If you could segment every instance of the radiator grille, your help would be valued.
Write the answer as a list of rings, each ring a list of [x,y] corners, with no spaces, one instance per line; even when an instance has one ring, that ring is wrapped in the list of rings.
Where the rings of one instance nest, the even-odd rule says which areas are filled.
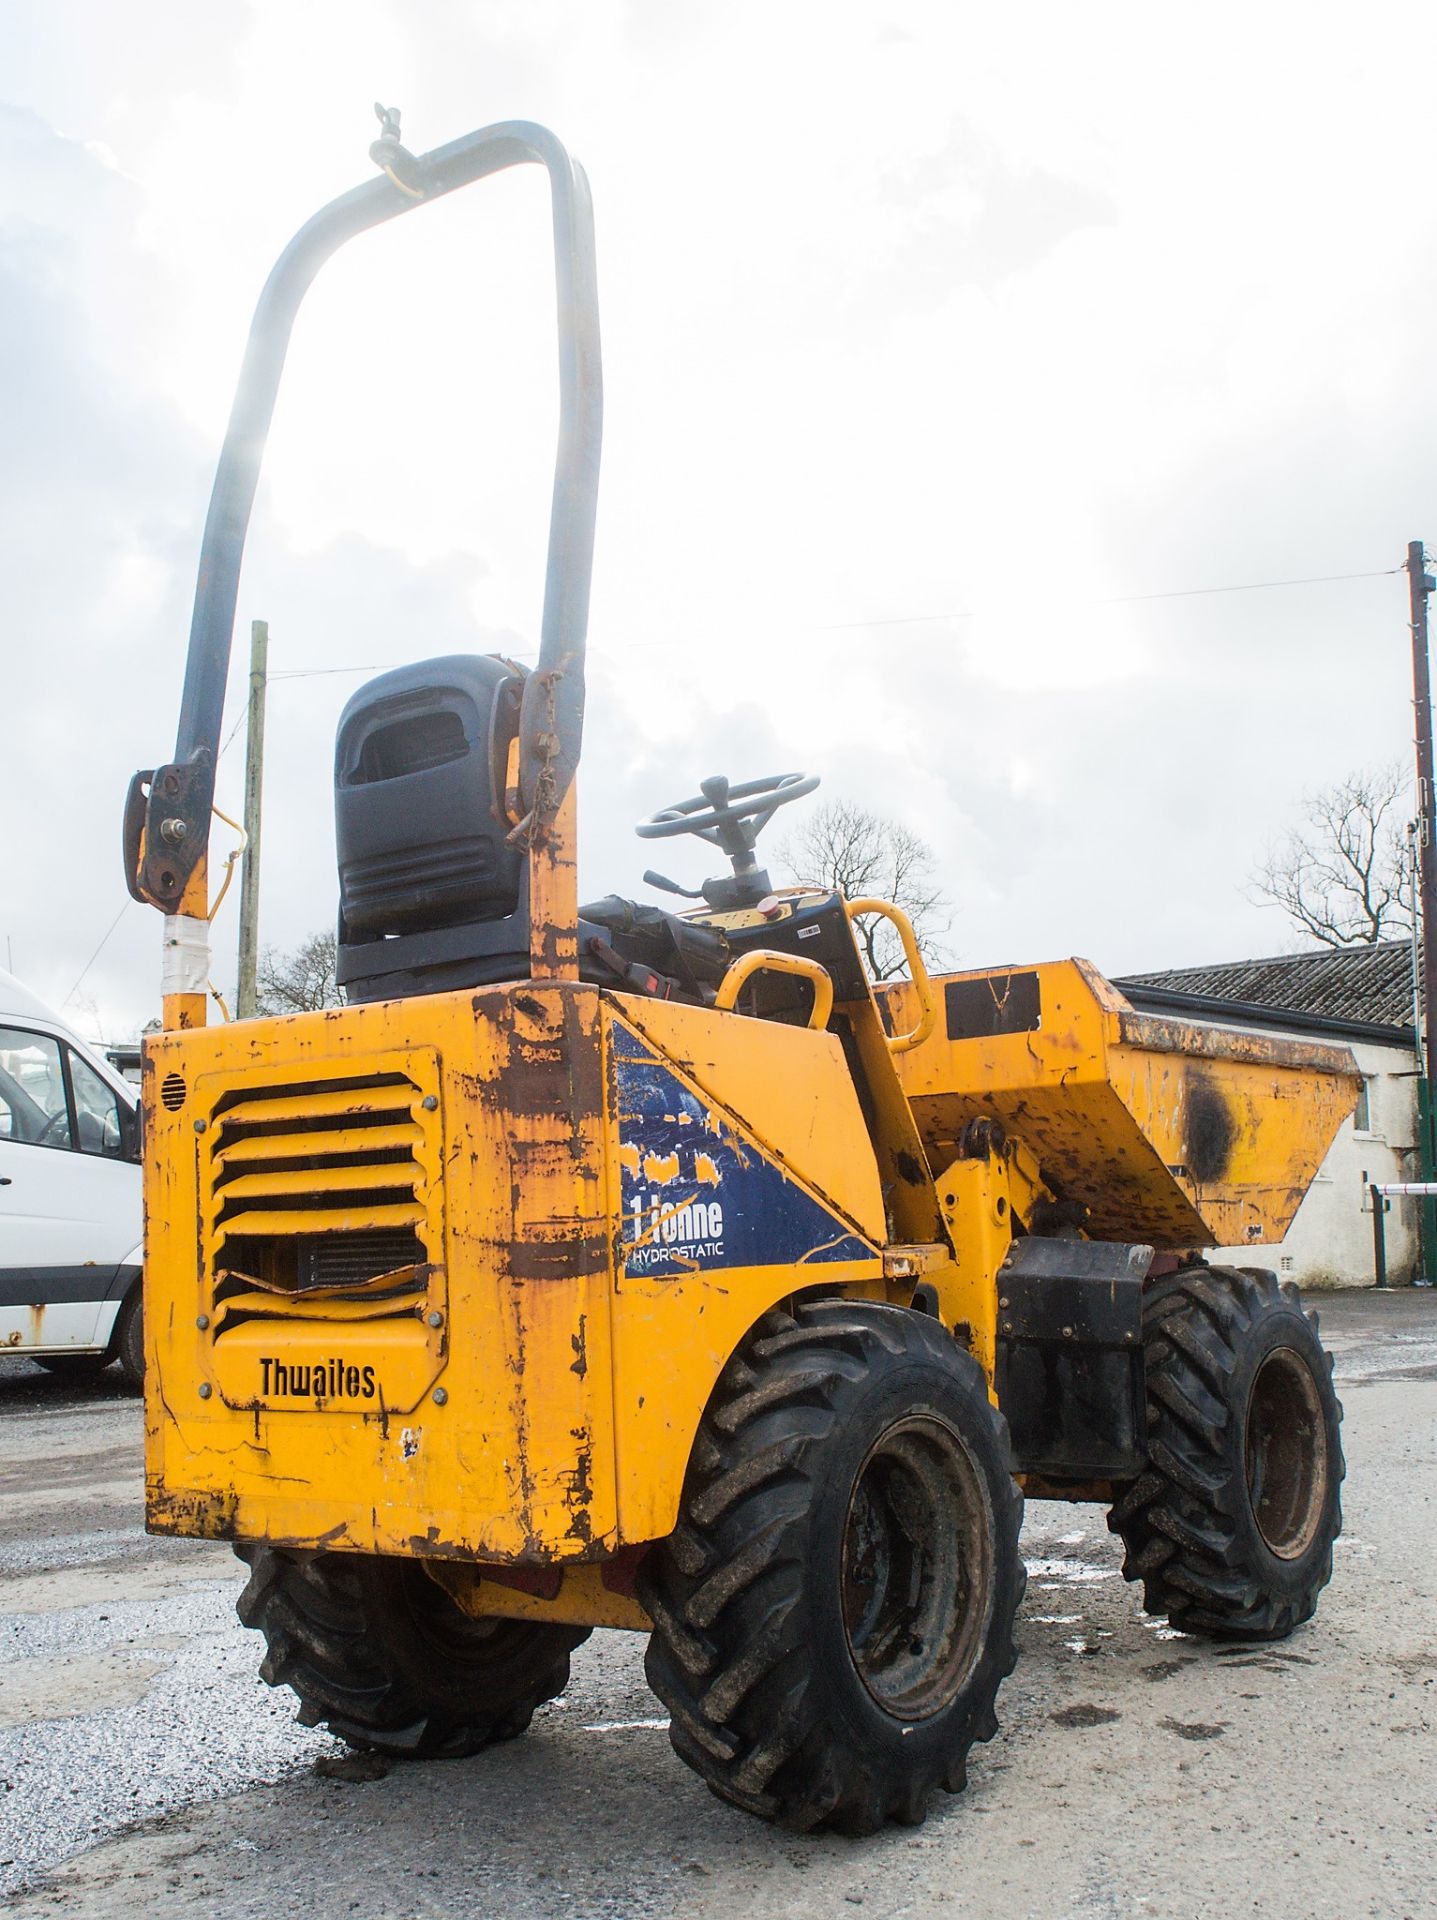
[[[395,1312],[411,1312],[426,1290],[430,1266],[441,1258],[430,1219],[429,1139],[435,1105],[406,1074],[387,1073],[315,1083],[252,1087],[231,1091],[220,1099],[209,1128],[205,1209],[216,1307],[228,1306],[230,1318],[288,1314],[297,1297],[363,1300],[369,1317],[382,1300]]]
[[[415,1232],[403,1228],[372,1232],[342,1233],[302,1237],[300,1242],[298,1284],[301,1289],[352,1288],[425,1263],[425,1249]]]

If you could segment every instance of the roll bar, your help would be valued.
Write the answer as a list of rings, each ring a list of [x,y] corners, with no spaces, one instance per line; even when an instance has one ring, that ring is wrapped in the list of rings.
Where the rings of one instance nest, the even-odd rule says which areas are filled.
[[[130,892],[171,915],[204,913],[203,877],[240,571],[258,477],[295,315],[320,266],[357,234],[511,166],[534,163],[546,168],[550,181],[556,281],[560,407],[538,669],[526,681],[520,721],[519,786],[523,818],[516,832],[529,849],[538,968],[538,920],[549,916],[548,971],[562,974],[577,922],[572,791],[582,740],[585,652],[602,424],[602,380],[591,196],[583,170],[548,129],[522,120],[491,125],[417,157],[398,144],[398,116],[379,109],[384,134],[370,150],[384,175],[339,196],[301,227],[272,268],[256,307],[204,528],[175,751],[171,764],[134,777],[126,806],[125,857]]]

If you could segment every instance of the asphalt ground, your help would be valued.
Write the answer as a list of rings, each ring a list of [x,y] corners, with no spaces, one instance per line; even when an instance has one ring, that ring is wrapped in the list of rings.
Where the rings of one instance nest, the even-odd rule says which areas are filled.
[[[635,1634],[598,1634],[575,1654],[573,1683],[521,1740],[466,1761],[354,1769],[337,1740],[293,1724],[293,1701],[258,1681],[259,1644],[232,1612],[244,1572],[224,1548],[145,1537],[140,1513],[140,1407],[111,1374],[83,1387],[52,1380],[26,1361],[0,1360],[0,1899],[14,1915],[363,1916],[826,1916],[843,1913],[1097,1920],[1099,1916],[1437,1916],[1437,1608],[1437,1296],[1403,1292],[1325,1297],[1318,1302],[1346,1408],[1346,1521],[1334,1579],[1315,1620],[1280,1647],[1214,1649],[1144,1617],[1098,1509],[1031,1502],[1023,1541],[1031,1575],[1019,1629],[1020,1665],[1000,1696],[1001,1733],[975,1754],[967,1793],[936,1799],[925,1826],[858,1841],[780,1834],[717,1803],[672,1755]]]

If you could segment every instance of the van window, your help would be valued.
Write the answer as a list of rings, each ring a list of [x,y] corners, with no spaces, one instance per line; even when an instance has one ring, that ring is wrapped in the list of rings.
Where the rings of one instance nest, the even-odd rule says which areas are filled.
[[[15,1142],[66,1148],[73,1145],[60,1044],[48,1036],[0,1026],[0,1091],[7,1117],[3,1136]]]
[[[118,1158],[124,1158],[124,1139],[118,1095],[79,1055],[68,1049],[79,1148],[83,1152]]]

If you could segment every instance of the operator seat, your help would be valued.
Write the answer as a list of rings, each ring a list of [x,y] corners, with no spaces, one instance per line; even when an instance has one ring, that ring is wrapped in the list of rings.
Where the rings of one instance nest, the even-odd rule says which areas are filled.
[[[342,713],[336,740],[334,784],[339,886],[337,977],[351,1003],[437,991],[526,976],[530,968],[526,862],[508,842],[510,827],[503,801],[511,743],[516,737],[525,670],[494,656],[448,655],[384,673],[354,693]]]
[[[526,857],[512,845],[506,794],[526,672],[494,656],[448,655],[385,673],[355,692],[342,713],[336,740],[334,786],[340,898],[336,976],[350,1003],[475,987],[529,976],[530,926]],[[581,912],[578,934],[581,977],[595,984],[691,1000],[710,997],[728,962],[723,936],[663,911],[610,896]]]

